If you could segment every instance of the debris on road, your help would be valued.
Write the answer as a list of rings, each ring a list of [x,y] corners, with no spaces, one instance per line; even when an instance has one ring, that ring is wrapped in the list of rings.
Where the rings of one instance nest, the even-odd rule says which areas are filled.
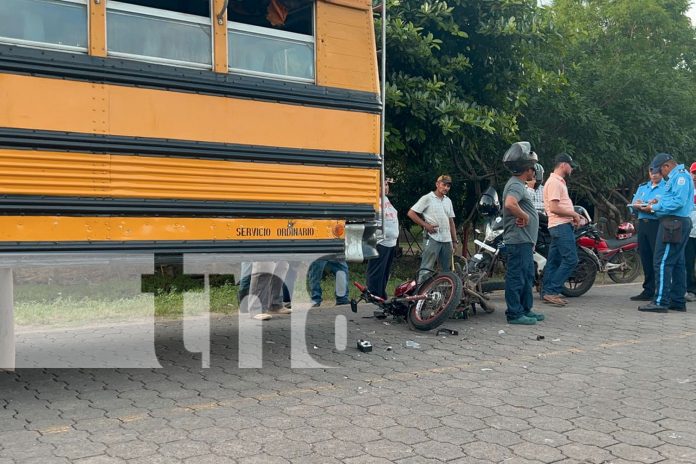
[[[361,352],[365,352],[365,353],[373,351],[372,350],[372,345],[370,341],[360,339],[357,343],[357,347]]]

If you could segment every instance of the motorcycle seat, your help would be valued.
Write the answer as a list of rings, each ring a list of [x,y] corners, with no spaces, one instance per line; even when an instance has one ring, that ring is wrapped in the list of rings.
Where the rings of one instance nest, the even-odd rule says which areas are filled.
[[[632,243],[637,243],[637,236],[633,236],[625,239],[614,239],[606,238],[605,241],[609,249],[617,249],[625,246]]]

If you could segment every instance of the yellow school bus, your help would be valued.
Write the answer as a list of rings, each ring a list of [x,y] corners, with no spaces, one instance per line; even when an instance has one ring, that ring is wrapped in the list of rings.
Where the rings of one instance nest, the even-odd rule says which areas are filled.
[[[344,255],[358,261],[374,252],[368,242],[378,220],[382,159],[380,155],[380,96],[371,0],[0,0],[0,252],[91,251],[139,251],[159,253],[208,252],[305,252]]]

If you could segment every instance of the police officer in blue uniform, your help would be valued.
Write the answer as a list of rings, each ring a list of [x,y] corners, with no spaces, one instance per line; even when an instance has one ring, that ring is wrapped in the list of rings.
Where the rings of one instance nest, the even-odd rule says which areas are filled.
[[[637,207],[640,211],[656,214],[660,222],[656,239],[656,247],[654,259],[655,285],[655,297],[651,303],[638,307],[639,311],[656,312],[665,312],[669,310],[686,311],[685,295],[686,291],[686,272],[684,251],[691,227],[690,215],[694,206],[694,185],[689,172],[682,164],[677,164],[672,155],[665,153],[658,153],[651,163],[651,169],[659,169],[666,181],[665,190],[661,197],[656,201]]]
[[[658,230],[659,222],[656,214],[632,208],[632,212],[637,215],[638,221],[638,247],[644,276],[643,291],[639,294],[629,298],[634,301],[652,301],[655,293],[655,278],[653,262],[655,251],[655,243]],[[648,204],[656,200],[658,202],[665,190],[666,184],[659,169],[654,170],[649,168],[650,180],[640,185],[636,191],[631,204]]]

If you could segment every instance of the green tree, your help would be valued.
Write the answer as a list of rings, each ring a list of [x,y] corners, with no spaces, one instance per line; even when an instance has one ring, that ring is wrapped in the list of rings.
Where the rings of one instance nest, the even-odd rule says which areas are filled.
[[[617,221],[628,214],[624,205],[639,183],[646,180],[649,160],[659,151],[671,152],[682,161],[693,161],[696,142],[696,89],[693,72],[695,44],[694,30],[684,14],[688,7],[688,0],[557,0],[544,14],[548,27],[557,31],[538,52],[550,76],[553,71],[560,77],[553,85],[543,86],[530,94],[529,105],[521,122],[521,132],[534,141],[546,161],[550,161],[555,153],[567,151],[582,164],[569,186],[596,205],[600,214]]]
[[[537,79],[542,72],[527,51],[535,48],[544,35],[535,0],[454,0],[448,1],[390,0],[387,30],[387,115],[386,138],[387,172],[401,180],[395,189],[397,209],[406,210],[421,195],[433,187],[436,176],[447,171],[455,178],[452,195],[460,221],[478,197],[482,185],[505,174],[500,159],[508,144],[517,138],[518,120],[525,105],[530,80]]]

